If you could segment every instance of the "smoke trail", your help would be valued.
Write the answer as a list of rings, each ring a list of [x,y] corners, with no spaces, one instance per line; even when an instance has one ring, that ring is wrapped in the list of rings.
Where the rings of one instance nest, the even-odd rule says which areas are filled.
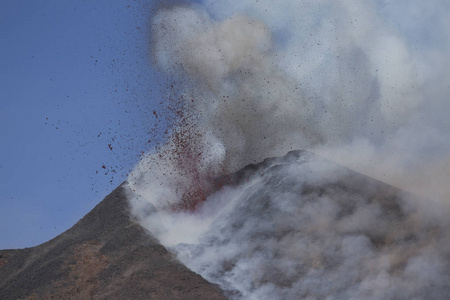
[[[447,116],[450,104],[446,96],[450,88],[449,75],[450,24],[447,17],[450,7],[445,1],[435,0],[425,6],[419,1],[399,1],[394,4],[384,1],[284,1],[275,5],[269,0],[213,1],[205,0],[203,5],[178,5],[160,10],[152,19],[152,54],[156,65],[178,82],[172,104],[179,118],[168,132],[168,142],[156,152],[148,154],[128,177],[133,215],[164,244],[178,251],[180,259],[193,269],[229,290],[237,290],[236,298],[289,299],[303,291],[302,297],[369,298],[409,298],[429,292],[438,298],[448,293],[449,228],[443,217],[434,215],[434,211],[446,211],[449,203],[450,155],[450,122]],[[305,185],[320,186],[330,170],[313,162],[301,164],[302,168],[318,173],[315,177],[294,166],[277,169],[240,187],[226,187],[217,194],[209,195],[221,187],[213,178],[266,158],[302,148],[311,150],[360,172],[421,195],[434,201],[392,200],[398,206],[394,214],[362,194],[298,196]],[[286,185],[268,184],[283,177],[297,178],[292,191]],[[268,218],[254,214],[259,207],[265,207]],[[284,271],[284,283],[274,280]],[[249,238],[260,233],[268,239]],[[274,269],[273,274],[264,265],[267,261]],[[275,235],[273,226],[285,229]],[[346,205],[353,208],[345,214]]]

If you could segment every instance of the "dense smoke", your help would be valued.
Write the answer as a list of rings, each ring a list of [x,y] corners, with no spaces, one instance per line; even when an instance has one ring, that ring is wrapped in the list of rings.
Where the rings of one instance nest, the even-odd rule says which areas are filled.
[[[183,263],[209,280],[220,284],[231,299],[404,299],[447,299],[450,294],[450,248],[449,221],[441,222],[446,213],[439,210],[423,213],[411,197],[386,186],[302,153],[298,158],[294,156],[267,166],[262,172],[237,189],[225,189],[213,196],[196,215],[181,217],[187,225],[197,220],[213,219],[207,231],[201,227],[192,227],[190,237],[197,240],[176,239],[163,241],[174,249]],[[175,238],[174,233],[180,231],[170,225],[166,222],[152,224],[149,228],[161,228],[165,226],[168,231],[160,237]]]
[[[421,199],[336,165],[305,152],[291,152],[287,157],[267,160],[256,168],[251,168],[245,172],[244,180],[236,187],[227,186],[209,197],[205,203],[193,213],[166,211],[161,211],[142,216],[142,207],[134,206],[134,216],[138,216],[142,225],[149,230],[167,247],[175,252],[178,258],[190,268],[210,281],[220,285],[230,299],[253,299],[257,300],[284,299],[447,299],[450,294],[450,223],[447,217],[449,211],[439,203],[423,203]],[[133,198],[134,203],[138,204],[141,199]]]
[[[371,1],[324,0],[286,1],[205,1],[200,5],[177,5],[160,9],[152,19],[152,55],[155,65],[177,82],[172,99],[178,118],[168,130],[167,143],[145,157],[129,176],[133,216],[165,244],[177,250],[181,259],[195,270],[229,290],[238,290],[236,297],[263,299],[288,298],[301,290],[310,291],[302,296],[321,297],[329,295],[345,299],[366,297],[383,298],[371,290],[385,290],[384,298],[409,298],[428,289],[429,285],[439,286],[437,297],[449,289],[441,280],[448,279],[447,265],[449,249],[446,223],[429,224],[426,218],[435,210],[447,210],[450,197],[450,120],[447,116],[450,106],[447,95],[450,91],[450,22],[447,18],[450,6],[446,1]],[[266,183],[269,174],[240,187],[227,187],[207,198],[218,187],[211,183],[211,179],[268,157],[282,155],[293,149],[308,149],[348,167],[432,200],[412,201],[420,216],[415,226],[410,219],[417,214],[405,211],[410,204],[398,204],[402,213],[392,216],[359,195],[343,197],[356,209],[341,221],[342,200],[317,196],[314,201],[294,196],[297,191],[288,192]],[[279,225],[292,233],[278,236],[278,244],[263,251],[249,249],[265,242],[248,238],[254,234],[265,231],[268,222],[251,212],[264,204],[272,222],[293,222]],[[241,279],[240,275],[261,268],[262,264],[275,259],[281,273],[286,271],[288,284],[272,282],[266,278]],[[394,216],[404,227],[413,226],[398,238],[379,246],[371,240],[371,231],[380,229],[381,240],[388,240]],[[310,178],[302,171],[284,170],[287,176],[297,176],[299,185],[318,183],[329,170],[312,168],[318,175]],[[311,256],[318,248],[324,253],[317,266],[298,266],[295,262],[316,261]],[[411,253],[397,266],[396,257],[408,247],[412,247]],[[232,231],[234,221],[244,228],[255,228],[256,232]],[[233,261],[229,271],[219,267],[227,259]],[[346,231],[347,226],[364,228],[358,233]],[[242,262],[242,253],[249,251],[255,255]],[[423,236],[433,228],[437,234],[429,239]],[[265,194],[271,194],[259,204],[257,198]],[[428,276],[417,271],[427,267]],[[336,250],[333,255],[326,254],[328,248]],[[311,228],[306,237],[303,225]],[[415,236],[414,242],[408,242],[408,236]],[[333,264],[332,260],[341,260],[342,264]],[[228,258],[213,254],[223,252]],[[282,248],[291,253],[280,254]],[[285,246],[289,239],[293,247]]]

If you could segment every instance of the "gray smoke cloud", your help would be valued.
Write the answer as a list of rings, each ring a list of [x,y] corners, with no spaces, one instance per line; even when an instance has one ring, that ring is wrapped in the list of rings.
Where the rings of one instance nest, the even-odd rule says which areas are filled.
[[[194,219],[205,219],[205,216],[214,217],[207,231],[203,228],[195,241],[179,241],[171,246],[183,263],[209,280],[220,284],[225,290],[230,299],[421,299],[447,299],[450,294],[450,250],[449,221],[441,222],[444,212],[438,211],[423,213],[411,197],[377,182],[373,182],[323,161],[304,155],[295,160],[269,167],[259,176],[235,190],[225,189],[212,197]],[[219,209],[213,207],[216,201],[225,204]]]
[[[450,165],[448,132],[450,125],[446,113],[450,107],[447,96],[449,86],[448,77],[449,23],[446,17],[449,7],[445,1],[433,1],[425,5],[418,1],[389,3],[381,1],[285,1],[275,5],[269,1],[223,1],[219,3],[205,1],[204,6],[178,6],[161,10],[153,19],[153,56],[158,67],[183,82],[180,93],[196,101],[194,106],[199,134],[209,137],[196,146],[218,151],[211,160],[228,170],[235,170],[251,162],[256,162],[268,156],[279,155],[296,148],[307,148],[357,170],[427,197],[444,198],[450,195],[446,184]],[[439,185],[431,184],[429,178],[432,173],[437,180],[443,179]]]
[[[165,245],[178,252],[179,258],[194,270],[244,299],[290,299],[297,295],[303,297],[339,299],[382,298],[391,299],[420,297],[425,292],[438,298],[448,293],[448,264],[449,256],[448,223],[437,211],[447,211],[450,201],[450,127],[448,94],[450,87],[450,38],[449,3],[443,0],[421,1],[385,1],[313,0],[295,1],[241,0],[204,1],[202,5],[178,5],[160,9],[152,19],[152,55],[156,66],[175,80],[183,114],[170,130],[167,142],[156,152],[147,154],[128,177],[133,216]],[[227,187],[208,198],[204,205],[188,204],[188,208],[199,208],[195,213],[183,210],[186,199],[206,197],[209,179],[271,156],[283,155],[293,149],[308,149],[340,164],[431,200],[416,201],[412,196],[399,201],[399,215],[393,215],[361,196],[345,195],[344,200],[318,195],[313,202],[309,197],[299,197],[285,185],[274,186],[267,183],[270,176],[258,178],[242,187]],[[322,178],[332,171],[307,164],[300,165],[317,173],[315,178],[296,167],[287,167],[278,172],[298,178],[300,186],[323,183]],[[269,208],[270,219],[251,213],[262,205]],[[263,274],[284,274],[284,282],[271,281]],[[355,209],[342,218],[345,202],[350,203]],[[273,226],[287,229],[274,240]],[[269,238],[249,238],[260,233]],[[384,242],[373,242],[374,233]]]
[[[230,299],[421,299],[447,299],[450,294],[450,223],[447,217],[449,210],[438,202],[424,204],[422,200],[389,186],[304,152],[292,153],[284,159],[273,159],[247,175],[246,180],[236,187],[226,186],[208,198],[204,204],[193,213],[160,211],[146,215],[139,221],[167,247],[176,253],[178,258],[191,269],[212,282],[219,284]],[[135,214],[143,211],[134,206]],[[134,203],[139,203],[139,198],[133,198]]]

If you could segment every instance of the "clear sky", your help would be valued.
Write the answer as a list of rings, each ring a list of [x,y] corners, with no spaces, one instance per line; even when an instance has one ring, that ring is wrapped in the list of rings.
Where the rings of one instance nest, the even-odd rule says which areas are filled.
[[[155,141],[149,142],[148,132],[155,122],[153,111],[164,96],[164,80],[152,70],[148,52],[149,44],[148,21],[156,1],[140,1],[124,0],[114,1],[52,0],[42,1],[2,0],[0,4],[0,77],[0,249],[30,247],[46,241],[68,229],[125,179],[128,172],[139,159],[140,151],[146,151],[155,146]]]

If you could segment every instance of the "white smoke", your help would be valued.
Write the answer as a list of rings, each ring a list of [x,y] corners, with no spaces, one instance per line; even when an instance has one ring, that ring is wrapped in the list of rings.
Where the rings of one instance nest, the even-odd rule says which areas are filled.
[[[195,243],[179,244],[174,247],[181,261],[210,280],[218,283],[228,291],[230,298],[247,299],[318,299],[409,299],[426,296],[432,299],[446,299],[450,292],[449,253],[449,223],[442,224],[437,218],[420,214],[410,205],[402,205],[397,195],[383,185],[361,180],[362,187],[356,188],[351,185],[355,179],[344,171],[314,159],[307,159],[306,161],[278,166],[243,186],[239,195],[227,194],[228,212],[219,214],[204,235]]]
[[[156,152],[148,154],[129,176],[133,215],[166,245],[179,251],[179,258],[198,272],[229,290],[238,290],[237,297],[261,299],[288,299],[302,291],[309,291],[301,297],[362,298],[413,298],[418,292],[431,291],[428,285],[439,287],[436,297],[448,292],[446,268],[449,260],[448,224],[437,221],[431,225],[424,219],[435,211],[445,211],[450,202],[450,127],[448,94],[450,90],[450,22],[448,18],[450,4],[443,0],[421,1],[395,1],[305,0],[301,1],[235,0],[213,1],[205,0],[202,5],[177,5],[159,10],[152,20],[152,53],[156,66],[174,78],[184,114],[169,132],[168,142]],[[384,210],[368,204],[366,199],[347,197],[356,210],[341,221],[336,215],[343,205],[319,196],[312,204],[308,199],[295,200],[295,193],[276,192],[261,179],[242,187],[225,189],[209,197],[204,205],[199,205],[213,189],[210,179],[271,156],[282,155],[293,149],[308,149],[357,171],[433,200],[414,204],[419,213],[405,212],[397,216],[403,231],[390,247],[379,249],[370,239],[372,230],[379,230],[383,240],[389,240],[393,220],[383,217]],[[243,253],[266,239],[241,244],[253,231],[240,231],[221,236],[239,217],[239,208],[259,206],[248,189],[271,195],[267,201],[295,209],[274,215],[270,225],[286,218],[291,235],[282,236],[284,249],[275,244],[247,259]],[[248,273],[261,268],[270,273],[263,264],[273,258],[279,272],[286,272],[289,284],[269,282],[267,278],[249,277]],[[242,227],[268,229],[265,218],[241,217]],[[301,184],[315,182],[300,171],[294,171]],[[225,258],[237,259],[230,271],[221,269]],[[313,258],[315,252],[337,249],[334,255]],[[337,257],[343,262],[330,269],[321,265]],[[397,257],[408,247],[414,247],[404,260]],[[313,168],[317,173],[317,183],[326,172]],[[295,264],[317,261],[318,267]],[[303,270],[302,280],[297,280],[297,267]],[[305,236],[303,226],[310,227],[311,236]],[[438,236],[425,237],[434,227]],[[283,249],[293,254],[274,255]],[[295,219],[305,219],[306,223],[298,224]],[[410,243],[407,236],[415,236],[415,241]],[[355,233],[350,228],[361,228],[361,232]],[[197,210],[194,215],[182,209]],[[419,215],[419,221],[407,221]]]
[[[286,158],[269,161],[255,171],[236,188],[226,187],[214,194],[195,213],[177,212],[159,212],[140,220],[165,246],[177,253],[177,257],[190,268],[223,288],[230,299],[389,299],[447,299],[450,294],[450,222],[445,218],[449,210],[436,203],[428,203],[425,210],[420,201],[391,187],[305,153],[292,153]]]

